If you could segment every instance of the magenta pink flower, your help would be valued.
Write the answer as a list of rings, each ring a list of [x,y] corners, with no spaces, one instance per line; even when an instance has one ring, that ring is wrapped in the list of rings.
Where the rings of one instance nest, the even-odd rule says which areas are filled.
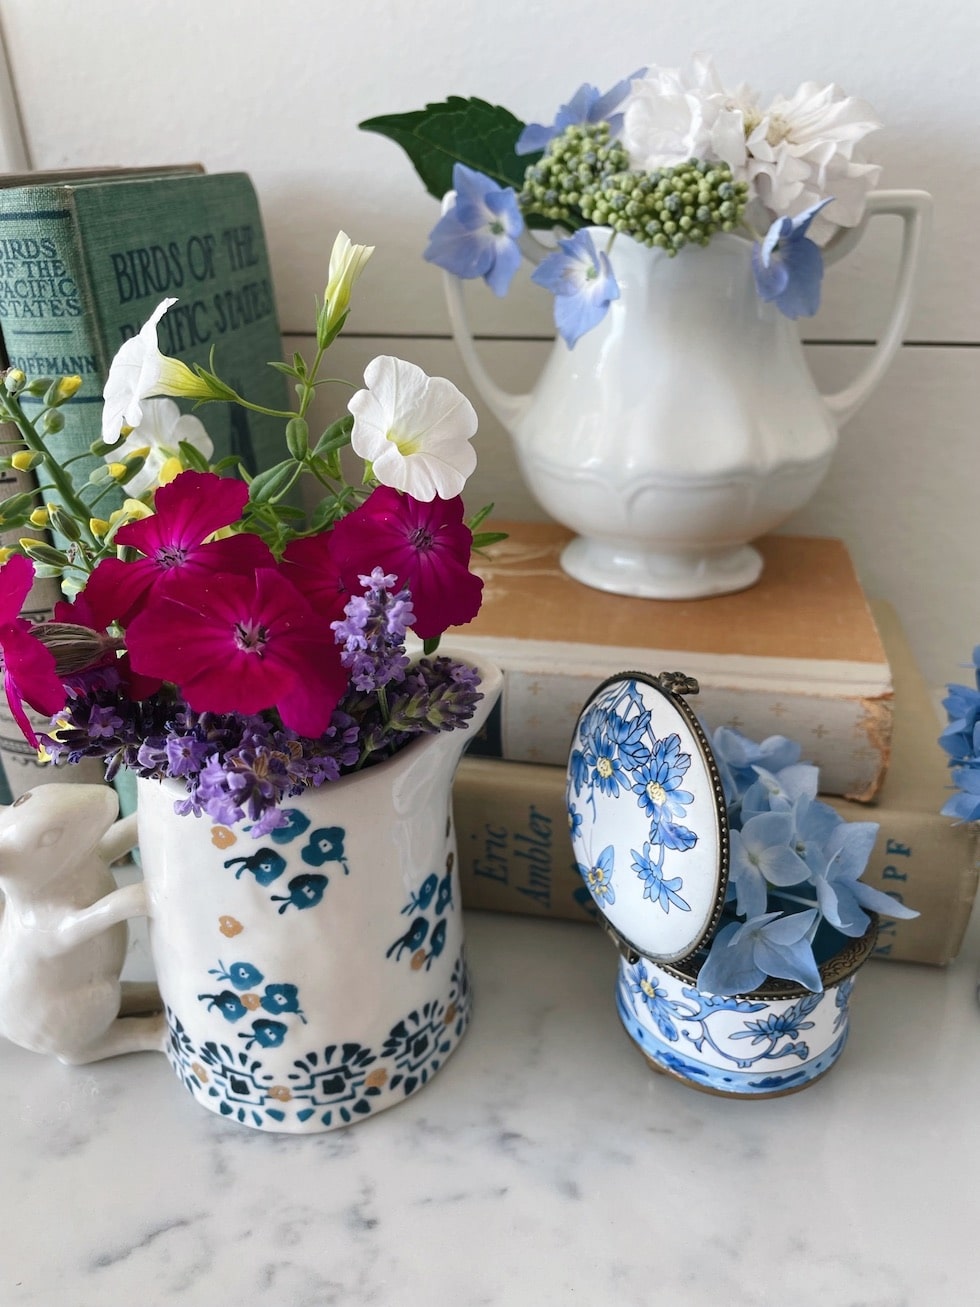
[[[38,740],[24,709],[24,703],[47,716],[53,716],[65,706],[66,696],[62,683],[55,670],[55,656],[31,632],[31,624],[18,616],[34,581],[34,565],[23,555],[13,555],[0,569],[0,651],[2,655],[4,691],[13,717],[27,740],[34,748],[38,748]]]
[[[327,531],[317,535],[295,539],[288,544],[283,555],[281,567],[283,573],[309,601],[317,612],[329,620],[343,619],[345,606],[353,593],[360,593],[359,587],[355,590],[358,575],[343,576],[333,551],[333,531]]]
[[[127,630],[127,644],[134,671],[175,683],[190,706],[200,712],[252,714],[275,706],[285,726],[311,738],[326,731],[332,712],[348,684],[329,622],[318,614],[276,568],[256,568],[251,575],[207,573],[193,577],[179,591],[156,597],[133,619]]]
[[[424,503],[388,487],[380,486],[360,507],[335,523],[332,533],[332,553],[342,576],[369,574],[375,566],[397,576],[397,588],[408,586],[415,615],[414,631],[422,639],[437,638],[450,626],[465,624],[478,614],[482,598],[482,580],[468,570],[473,536],[463,522],[463,502],[459,496],[446,500],[437,497]]]
[[[215,474],[186,471],[156,492],[154,515],[124,525],[116,534],[115,543],[139,550],[144,557],[127,562],[117,559],[105,559],[97,566],[86,585],[85,594],[97,625],[116,619],[125,625],[143,606],[149,595],[171,595],[218,572],[250,574],[257,568],[273,568],[276,562],[266,544],[256,535],[244,533],[213,541],[206,539],[216,531],[239,520],[249,494],[245,482],[220,477]]]

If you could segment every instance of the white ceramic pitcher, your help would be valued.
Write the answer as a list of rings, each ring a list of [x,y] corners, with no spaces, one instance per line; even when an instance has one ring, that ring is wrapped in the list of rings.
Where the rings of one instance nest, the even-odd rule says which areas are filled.
[[[618,234],[611,255],[620,294],[601,323],[570,348],[557,340],[535,389],[528,395],[509,395],[491,380],[478,358],[465,314],[461,283],[447,273],[444,281],[453,334],[474,385],[513,438],[523,476],[544,511],[577,534],[563,552],[562,567],[580,582],[615,593],[663,599],[693,598],[745,588],[759,579],[763,560],[748,542],[778,526],[807,502],[825,475],[836,446],[839,426],[855,414],[877,385],[898,349],[908,320],[931,207],[931,198],[921,191],[882,191],[870,194],[862,223],[839,234],[823,252],[830,263],[855,247],[874,215],[899,215],[904,226],[895,297],[887,327],[856,380],[838,393],[820,394],[806,363],[796,325],[755,293],[749,240],[733,235],[717,235],[706,248],[685,249],[674,259]],[[597,249],[605,249],[611,232],[592,228]]]

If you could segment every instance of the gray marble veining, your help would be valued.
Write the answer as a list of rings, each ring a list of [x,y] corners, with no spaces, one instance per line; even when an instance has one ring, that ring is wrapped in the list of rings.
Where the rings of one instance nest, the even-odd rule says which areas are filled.
[[[0,1046],[5,1109],[0,1126],[0,1306],[5,1307],[267,1307],[646,1307],[726,1303],[746,1307],[926,1307],[980,1299],[979,1199],[980,1014],[974,996],[980,925],[975,922],[960,960],[948,972],[874,961],[865,968],[855,992],[852,1039],[837,1068],[799,1095],[762,1102],[734,1102],[696,1093],[651,1071],[619,1027],[612,998],[616,955],[597,929],[470,913],[466,920],[476,1003],[471,1029],[442,1072],[415,1098],[346,1130],[309,1137],[269,1136],[220,1119],[194,1103],[158,1055],[142,1054],[72,1069],[8,1045]]]

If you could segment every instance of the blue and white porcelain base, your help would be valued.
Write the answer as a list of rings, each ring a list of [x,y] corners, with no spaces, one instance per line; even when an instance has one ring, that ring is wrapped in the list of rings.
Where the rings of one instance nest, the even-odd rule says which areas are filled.
[[[849,1032],[849,1004],[856,971],[875,945],[877,922],[865,935],[824,965],[824,992],[816,993],[789,987],[733,997],[707,995],[697,989],[693,978],[646,959],[620,959],[616,999],[619,1016],[628,1035],[655,1068],[699,1090],[734,1097],[768,1098],[798,1091],[824,1075],[839,1058]]]

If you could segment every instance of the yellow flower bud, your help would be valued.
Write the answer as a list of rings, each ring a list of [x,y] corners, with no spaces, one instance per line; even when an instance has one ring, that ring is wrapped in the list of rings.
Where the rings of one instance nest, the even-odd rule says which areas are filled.
[[[29,519],[30,523],[36,527],[42,529],[48,526],[50,518],[49,510],[45,507],[41,507],[36,509],[30,514]]]
[[[103,519],[94,517],[89,519],[89,528],[92,534],[100,539],[109,531],[109,522]]]
[[[60,378],[57,383],[56,390],[55,402],[60,403],[64,402],[73,397],[81,387],[82,383],[82,378],[78,375],[70,375]]]
[[[139,520],[153,515],[151,508],[139,499],[129,497],[125,499],[122,510],[113,513],[111,518],[114,522],[118,512],[125,516],[127,520]]]
[[[36,465],[37,455],[31,451],[27,450],[21,450],[12,455],[10,459],[10,463],[13,468],[19,471],[29,471]]]
[[[0,547],[0,565],[6,562],[15,552],[13,549],[6,547]]]
[[[158,485],[163,485],[168,484],[184,471],[186,470],[180,458],[175,456],[165,459],[158,475]]]
[[[123,480],[127,478],[129,474],[129,470],[126,464],[121,462],[112,462],[107,465],[109,476],[116,480]]]

